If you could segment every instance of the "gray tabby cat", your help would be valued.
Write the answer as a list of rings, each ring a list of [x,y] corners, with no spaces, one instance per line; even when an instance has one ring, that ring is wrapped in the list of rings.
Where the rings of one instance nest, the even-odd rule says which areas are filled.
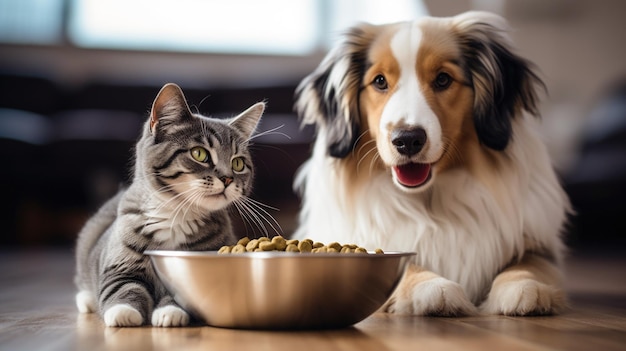
[[[240,210],[251,191],[254,170],[248,149],[248,144],[265,108],[265,103],[257,103],[236,117],[226,120],[208,118],[191,112],[180,88],[174,84],[167,84],[161,90],[154,101],[151,112],[136,147],[134,175],[131,185],[108,201],[86,224],[79,234],[76,250],[77,268],[75,281],[79,290],[76,300],[79,311],[84,313],[99,312],[107,326],[138,326],[150,323],[154,326],[183,326],[189,323],[189,315],[176,304],[156,276],[148,257],[142,252],[151,249],[192,250],[215,250],[225,244],[236,243],[226,206],[234,203]]]

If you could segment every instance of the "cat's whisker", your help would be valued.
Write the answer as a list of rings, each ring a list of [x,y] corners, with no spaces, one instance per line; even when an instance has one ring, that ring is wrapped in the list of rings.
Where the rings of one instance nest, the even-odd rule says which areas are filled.
[[[265,204],[259,201],[249,197],[242,197],[246,200],[244,201],[249,201],[255,203],[255,204],[272,210],[279,211],[281,210],[277,208],[270,205]]]
[[[269,232],[263,221],[267,221],[262,215],[262,214],[253,208],[249,203],[245,201],[245,198],[241,198],[238,202],[246,212],[250,218],[254,221],[257,227],[262,231],[264,236],[269,236]]]
[[[189,230],[187,232],[193,232],[190,222],[186,220],[188,212],[195,203],[200,199],[204,197],[203,191],[200,189],[194,189],[195,191],[190,195],[180,204],[180,208],[179,212],[182,211],[182,217],[180,223],[182,225],[186,225]]]
[[[256,134],[250,137],[246,140],[245,141],[246,143],[251,141],[259,137],[260,137],[272,134],[277,135],[283,136],[290,140],[291,140],[291,138],[288,134],[276,131],[286,126],[283,124],[273,128]]]
[[[158,206],[153,209],[154,213],[158,214],[171,205],[176,202],[179,201],[174,207],[171,211],[175,214],[172,219],[172,223],[174,223],[179,212],[181,206],[185,204],[188,199],[188,194],[192,194],[197,190],[192,187],[188,189],[173,196],[165,201],[161,202]],[[150,194],[151,198],[155,196],[154,194]],[[146,203],[151,203],[150,198]],[[179,200],[184,199],[181,201]]]
[[[269,237],[269,231],[264,223],[267,222],[269,223],[266,218],[263,217],[263,215],[247,203],[244,200],[243,202],[248,211],[256,220],[259,224],[259,226],[263,228],[263,232],[264,236]],[[275,230],[273,227],[271,228]]]
[[[249,236],[249,226],[251,227],[252,225],[247,218],[244,217],[240,210],[237,206],[236,202],[232,202],[233,206],[228,206],[227,210],[231,216],[235,215],[234,211],[235,211],[239,214],[239,218],[241,218],[243,222],[243,226],[245,231],[246,236]]]
[[[188,200],[189,198],[188,204],[183,212],[182,222],[186,222],[185,219],[187,217],[187,213],[191,210],[191,207],[195,205],[197,209],[199,200],[203,197],[203,195],[202,191],[196,191],[189,196]]]
[[[263,203],[248,197],[244,197],[245,201],[248,202],[251,206],[255,207],[260,214],[264,214],[266,216],[261,216],[272,228],[276,234],[280,235],[284,232],[278,221],[269,213],[262,207],[264,207],[272,210],[279,211],[279,209]],[[273,224],[275,224],[278,229],[275,228]]]
[[[248,197],[242,197],[242,201],[249,206],[250,210],[253,211],[273,229],[276,234],[281,235],[283,232],[282,228],[275,218],[262,207],[272,208],[270,209],[279,210],[275,208],[267,205],[255,200]]]
[[[201,100],[196,107],[196,105],[194,105],[190,107],[195,109],[197,114],[200,114],[199,109],[199,108],[205,101],[206,100],[212,96],[209,94],[207,95],[201,99]]]
[[[250,224],[252,230],[253,226],[257,228],[267,236],[268,236],[267,230],[261,221],[255,213],[251,211],[245,203],[240,199],[234,202],[233,202],[242,217],[246,222]]]
[[[183,198],[189,193],[194,191],[194,189],[190,188],[173,196],[165,201],[162,202],[154,209],[157,213],[171,204],[172,202],[177,201],[181,198]],[[150,194],[151,198],[151,199],[146,202],[150,203],[155,196],[154,192]]]
[[[176,206],[174,210],[174,215],[170,223],[170,230],[173,236],[175,232],[174,230],[174,226],[177,222],[177,218],[179,214],[190,200],[193,196],[195,192],[198,190],[192,188],[185,192],[183,193],[191,193],[191,196],[184,196],[182,201],[179,202]],[[179,223],[184,223],[184,222],[186,211],[183,211],[183,215],[182,219]]]
[[[153,209],[154,213],[159,213],[165,208],[170,205],[173,201],[177,201],[179,198],[183,197],[188,193],[194,189],[189,189],[181,193],[179,193],[167,200],[162,202],[157,206]],[[154,196],[155,197],[156,197],[155,193],[150,193],[149,198],[144,201],[144,206],[148,208],[149,208],[149,205],[153,203]],[[145,228],[149,225],[154,223],[152,222],[145,222],[143,226]]]
[[[256,215],[249,210],[247,206],[239,201],[237,201],[237,205],[240,210],[240,212],[246,220],[250,225],[250,228],[256,227],[263,235],[267,236],[268,234],[267,229]]]

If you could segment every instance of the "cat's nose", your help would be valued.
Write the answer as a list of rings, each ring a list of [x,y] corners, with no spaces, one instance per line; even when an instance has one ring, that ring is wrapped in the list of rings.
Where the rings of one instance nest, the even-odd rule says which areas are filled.
[[[227,187],[233,182],[233,178],[231,177],[227,177],[226,176],[218,178],[223,182],[225,187]]]

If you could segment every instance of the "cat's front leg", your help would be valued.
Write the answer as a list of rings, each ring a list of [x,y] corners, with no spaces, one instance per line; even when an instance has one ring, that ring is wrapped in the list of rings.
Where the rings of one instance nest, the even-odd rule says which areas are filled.
[[[117,274],[106,274],[99,292],[99,302],[102,307],[103,319],[106,326],[113,327],[132,327],[144,325],[154,304],[152,297],[147,287],[147,283],[135,276],[121,274]]]
[[[143,318],[141,314],[137,309],[132,306],[128,304],[115,304],[106,310],[103,315],[103,319],[106,326],[111,327],[134,327],[143,325]]]
[[[171,296],[164,296],[159,303],[153,312],[151,321],[153,326],[158,327],[175,327],[188,326],[190,319],[189,314],[177,305],[174,301]]]

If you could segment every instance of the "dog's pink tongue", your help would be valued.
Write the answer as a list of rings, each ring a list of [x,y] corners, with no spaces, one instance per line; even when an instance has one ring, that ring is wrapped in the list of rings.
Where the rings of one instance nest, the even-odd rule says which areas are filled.
[[[394,170],[397,176],[398,181],[402,184],[409,187],[415,187],[420,185],[426,181],[430,172],[430,165],[421,163],[410,163],[403,165],[394,167]]]

